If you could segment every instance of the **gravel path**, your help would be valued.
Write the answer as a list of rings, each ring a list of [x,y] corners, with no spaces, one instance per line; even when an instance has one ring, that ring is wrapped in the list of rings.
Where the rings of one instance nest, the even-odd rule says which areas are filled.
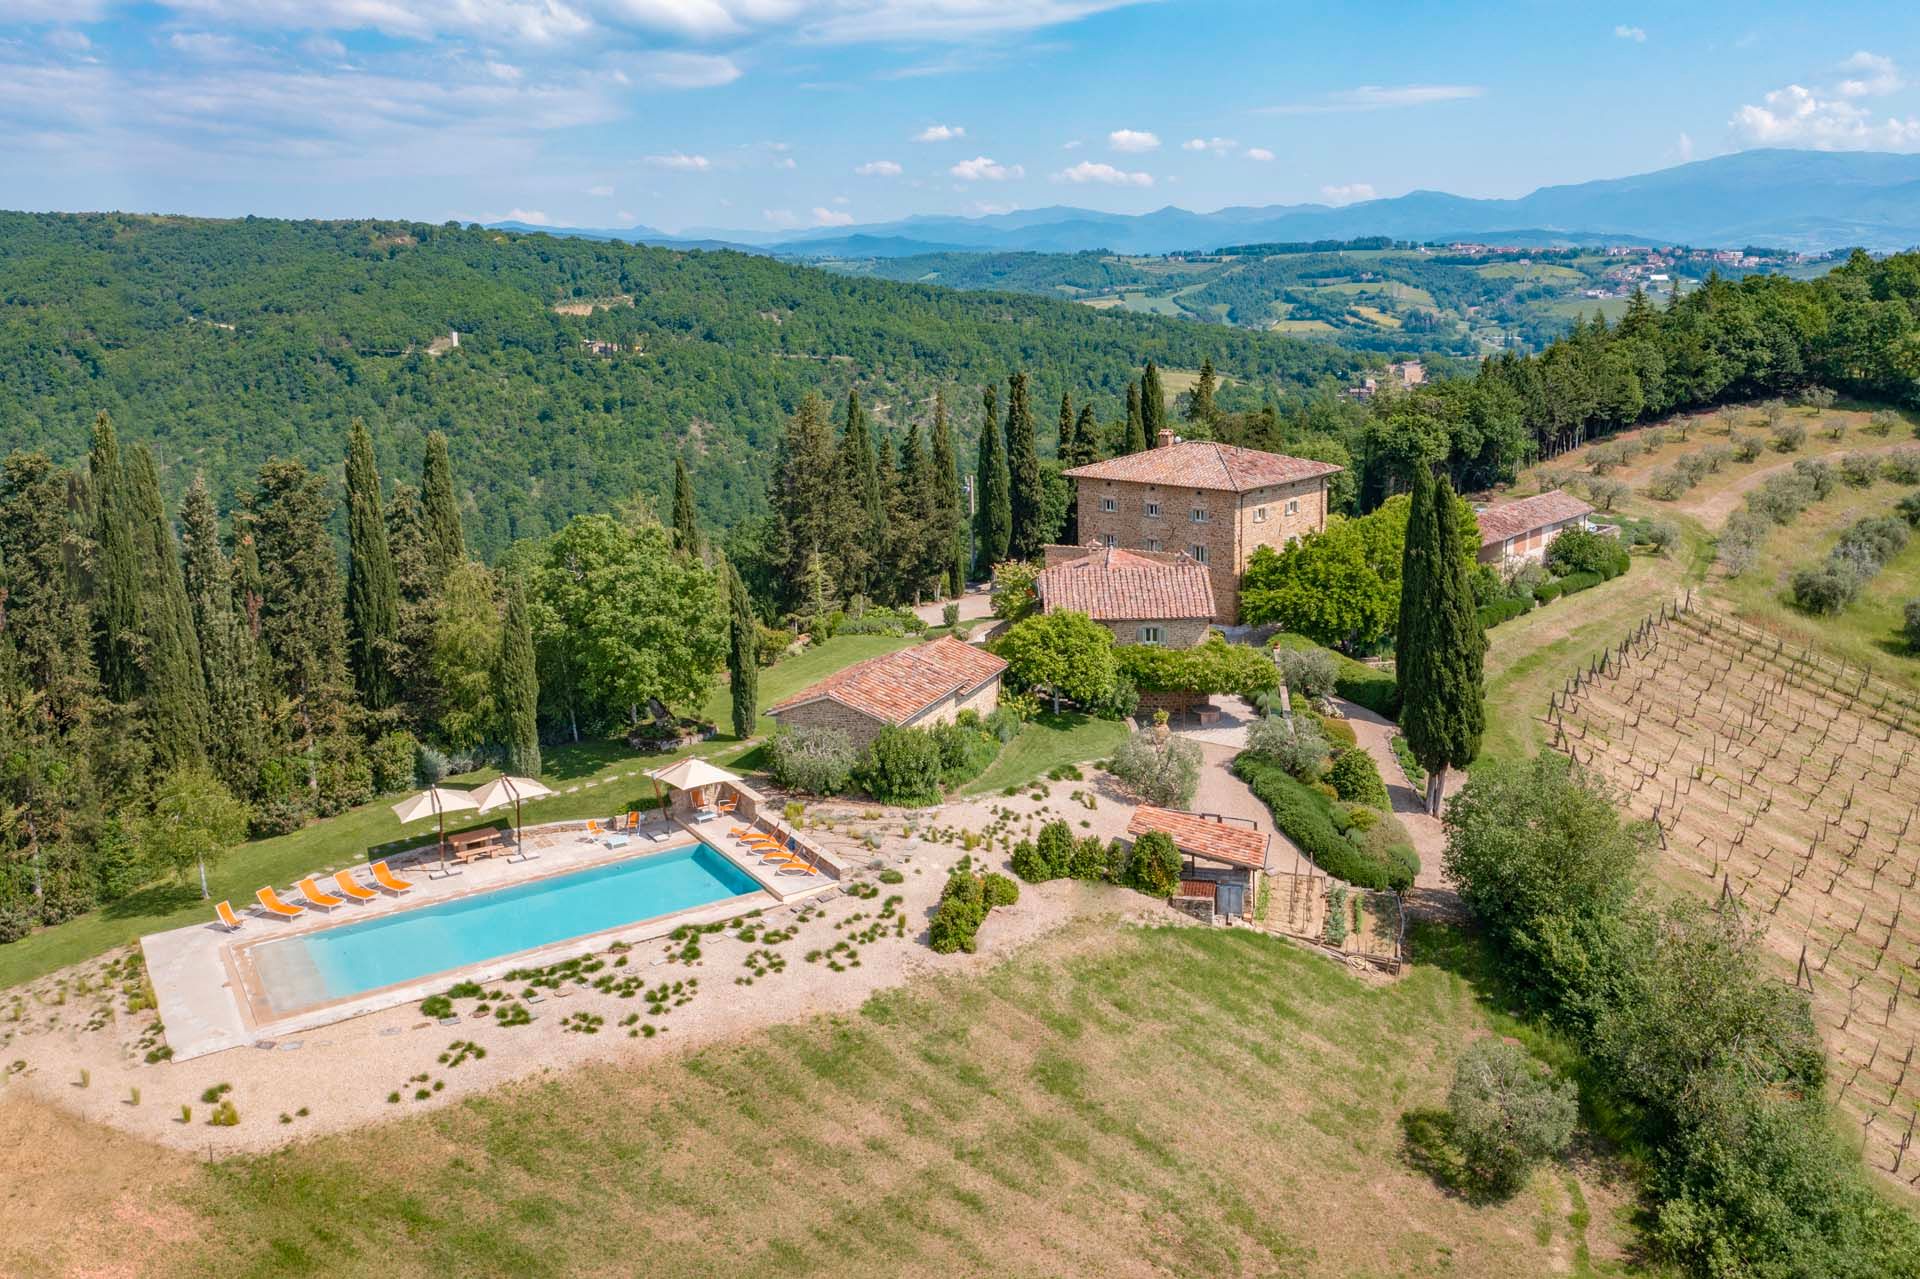
[[[1354,730],[1358,744],[1372,756],[1387,786],[1394,813],[1408,829],[1422,865],[1414,886],[1421,888],[1451,888],[1441,868],[1446,839],[1440,821],[1424,812],[1422,793],[1413,789],[1389,743],[1397,728],[1391,721],[1357,704],[1336,697],[1335,702]],[[1448,777],[1448,793],[1452,793],[1464,782],[1464,774],[1456,769]]]

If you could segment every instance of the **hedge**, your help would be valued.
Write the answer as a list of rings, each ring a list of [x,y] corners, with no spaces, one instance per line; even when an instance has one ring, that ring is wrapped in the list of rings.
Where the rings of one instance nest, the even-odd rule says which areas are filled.
[[[1581,572],[1559,579],[1558,584],[1563,595],[1571,595],[1598,585],[1609,579],[1598,572]]]
[[[1406,886],[1417,871],[1417,860],[1395,858],[1392,862],[1369,853],[1345,837],[1351,823],[1346,813],[1333,799],[1291,777],[1275,763],[1245,753],[1235,760],[1234,770],[1269,809],[1277,828],[1304,851],[1324,873],[1357,886],[1372,889]]]
[[[1558,581],[1547,581],[1535,588],[1534,596],[1537,602],[1542,605],[1547,604],[1564,593],[1565,587]]]
[[[1338,696],[1353,702],[1387,718],[1396,718],[1399,710],[1399,694],[1395,678],[1391,673],[1373,667],[1331,650],[1324,650],[1333,654],[1337,669],[1335,690]],[[1322,647],[1307,637],[1288,632],[1280,632],[1271,641],[1273,647],[1306,650]]]
[[[1532,597],[1501,599],[1478,609],[1478,618],[1483,629],[1490,628],[1524,614],[1531,610],[1535,602]]]

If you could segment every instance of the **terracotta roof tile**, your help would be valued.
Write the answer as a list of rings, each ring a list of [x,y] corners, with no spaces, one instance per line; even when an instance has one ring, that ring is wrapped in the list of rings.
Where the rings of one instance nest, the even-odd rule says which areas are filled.
[[[1191,813],[1142,805],[1137,808],[1127,828],[1127,834],[1133,838],[1153,830],[1168,834],[1181,852],[1256,869],[1264,869],[1269,836],[1255,829]]]
[[[1184,553],[1154,553],[1095,546],[1080,557],[1048,568],[1038,575],[1034,585],[1046,611],[1072,610],[1102,621],[1128,620],[1211,619],[1216,611],[1209,571]]]
[[[1530,498],[1489,507],[1478,514],[1482,548],[1487,547],[1542,527],[1586,516],[1594,510],[1591,505],[1561,490],[1556,489]]]
[[[826,698],[889,724],[902,724],[953,693],[974,690],[999,675],[1007,666],[1003,660],[950,636],[856,663],[812,685],[768,710],[772,716],[806,703]]]
[[[1329,475],[1345,469],[1337,465],[1205,441],[1183,441],[1069,469],[1063,474],[1078,479],[1100,479],[1201,489],[1241,492]]]

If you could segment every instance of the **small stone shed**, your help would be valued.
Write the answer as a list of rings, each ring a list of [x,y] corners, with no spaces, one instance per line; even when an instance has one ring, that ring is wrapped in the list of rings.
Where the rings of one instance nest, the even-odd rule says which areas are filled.
[[[784,727],[834,727],[846,733],[857,752],[864,749],[885,726],[926,727],[953,721],[963,709],[972,709],[983,717],[996,709],[1006,661],[948,635],[935,640],[854,664],[814,684],[769,709],[768,714]]]
[[[1150,831],[1168,834],[1182,857],[1180,899],[1211,903],[1211,913],[1231,918],[1252,919],[1256,909],[1260,879],[1266,864],[1269,836],[1244,820],[1143,805],[1134,812],[1126,831],[1129,842]]]
[[[1527,499],[1488,507],[1478,513],[1481,543],[1478,562],[1498,567],[1518,567],[1523,564],[1541,562],[1550,543],[1557,534],[1568,527],[1583,527],[1594,508],[1589,503],[1557,489]]]

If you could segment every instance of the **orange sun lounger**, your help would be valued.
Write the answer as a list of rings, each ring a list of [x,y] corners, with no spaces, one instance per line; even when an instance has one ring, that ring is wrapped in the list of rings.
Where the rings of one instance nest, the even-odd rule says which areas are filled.
[[[232,909],[229,901],[223,900],[217,904],[215,908],[218,921],[230,931],[236,931],[241,928],[242,922]]]
[[[333,878],[333,882],[340,894],[353,901],[363,903],[375,900],[378,894],[366,888],[354,879],[350,870],[340,870]]]
[[[297,886],[304,900],[302,904],[312,908],[330,910],[343,904],[345,899],[333,895],[320,888],[311,876],[298,881]]]
[[[283,919],[293,918],[305,913],[300,906],[290,904],[280,899],[273,887],[264,887],[256,891],[256,898],[261,908],[271,915]]]
[[[377,886],[396,895],[412,891],[412,883],[396,877],[385,860],[371,864],[370,873]]]

